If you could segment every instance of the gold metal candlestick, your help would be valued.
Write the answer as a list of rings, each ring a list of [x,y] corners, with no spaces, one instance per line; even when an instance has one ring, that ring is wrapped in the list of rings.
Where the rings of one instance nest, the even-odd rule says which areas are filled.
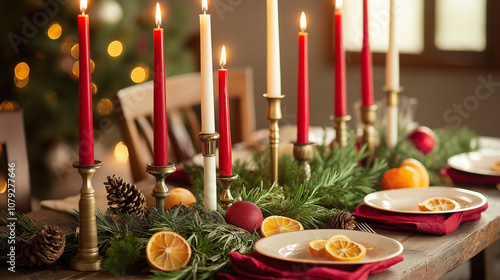
[[[270,177],[272,182],[278,183],[278,167],[279,145],[280,136],[279,131],[279,120],[282,119],[281,100],[286,96],[282,95],[277,97],[272,97],[265,93],[264,96],[267,99],[268,103],[266,115],[270,122],[269,135],[270,159]]]
[[[336,124],[335,126],[336,136],[335,140],[339,145],[340,148],[343,148],[347,146],[348,133],[347,132],[347,123],[350,119],[351,121],[351,116],[348,115],[341,117],[334,117],[333,120]]]
[[[303,171],[303,179],[310,180],[311,176],[311,172],[309,162],[312,160],[313,156],[314,148],[313,150],[314,143],[310,142],[306,143],[301,143],[293,142],[294,147],[293,150],[293,155],[296,160],[297,160]]]
[[[73,164],[73,167],[78,169],[78,173],[82,176],[83,185],[80,191],[79,210],[79,223],[78,246],[78,252],[76,256],[71,259],[70,265],[72,269],[79,271],[97,271],[101,270],[102,257],[99,253],[98,248],[98,244],[96,218],[96,206],[94,192],[91,182],[92,177],[97,168],[101,167],[102,163],[101,161],[95,161],[94,165],[80,165],[78,161]]]
[[[238,175],[237,174],[233,174],[227,176],[219,175],[218,174],[217,178],[220,182],[222,186],[222,194],[219,200],[220,200],[220,205],[222,209],[226,210],[233,204],[234,200],[233,196],[232,196],[230,188],[232,183],[237,179],[238,179]]]
[[[165,209],[165,198],[169,196],[168,189],[165,181],[166,177],[176,171],[175,164],[169,162],[167,166],[156,166],[152,163],[148,163],[147,166],[146,172],[152,175],[156,178],[156,183],[154,188],[151,194],[155,198],[156,204],[156,208],[163,210]]]
[[[200,133],[199,132],[198,137],[201,142],[201,151],[203,156],[205,157],[210,156],[210,157],[215,156],[216,152],[216,142],[219,137],[219,133]]]
[[[374,126],[375,121],[377,116],[376,113],[377,109],[377,105],[374,104],[370,106],[361,106],[361,119],[364,124],[363,129],[363,144],[366,144],[368,150],[374,150],[376,146],[377,140],[376,130]]]

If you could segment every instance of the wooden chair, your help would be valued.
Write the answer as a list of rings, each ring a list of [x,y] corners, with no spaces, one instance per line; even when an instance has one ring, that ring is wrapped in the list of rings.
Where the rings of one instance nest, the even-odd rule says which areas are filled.
[[[200,152],[200,142],[197,135],[201,130],[200,119],[201,87],[201,77],[199,72],[168,77],[166,81],[167,95],[168,130],[169,146],[169,161],[176,163],[191,159],[195,154]],[[152,124],[153,102],[153,80],[133,86],[118,91],[116,98],[116,111],[126,145],[129,151],[129,157],[133,178],[135,182],[142,180],[147,176],[145,171],[147,162],[152,162],[153,146],[153,131]],[[255,129],[255,120],[253,82],[253,70],[249,67],[234,69],[228,70],[228,92],[230,103],[232,142],[235,143],[247,140]],[[214,86],[217,90],[217,77],[215,77]],[[214,90],[216,101],[218,96],[218,91]]]
[[[29,212],[31,211],[31,193],[29,167],[25,134],[23,116],[23,111],[0,111],[0,148],[5,158],[0,160],[6,160],[0,165],[6,165],[4,176],[8,188],[10,183],[14,186],[15,194],[15,210],[22,213]],[[11,171],[16,177],[9,177],[10,170],[8,164],[13,164],[15,165]],[[4,194],[8,194],[12,192],[8,189]],[[9,201],[5,198],[7,205]],[[14,181],[8,181],[9,178]]]

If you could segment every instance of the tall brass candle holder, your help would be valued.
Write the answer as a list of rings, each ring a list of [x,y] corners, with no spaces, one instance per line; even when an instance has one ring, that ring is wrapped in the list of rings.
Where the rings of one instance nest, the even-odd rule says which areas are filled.
[[[302,169],[303,171],[302,175],[304,180],[310,180],[311,176],[311,172],[309,163],[313,158],[314,147],[314,143],[310,142],[306,143],[300,143],[294,142],[293,153],[294,158],[298,161],[299,165]]]
[[[222,186],[222,193],[220,199],[219,198],[221,208],[225,210],[226,210],[233,204],[234,200],[234,199],[231,193],[231,189],[230,188],[232,183],[237,179],[238,179],[238,174],[234,174],[226,176],[222,175],[218,175],[217,178],[221,184]]]
[[[276,97],[265,94],[264,95],[268,102],[266,116],[270,120],[269,136],[270,158],[270,177],[272,182],[278,183],[278,168],[279,146],[280,135],[279,132],[279,122],[282,118],[281,101],[285,96],[283,95]]]
[[[387,94],[387,113],[386,117],[387,121],[386,134],[386,145],[391,148],[397,144],[398,136],[398,116],[399,98],[399,94],[404,89],[401,87],[397,89],[390,89],[385,86],[384,90]]]
[[[81,165],[77,162],[73,163],[73,167],[78,169],[78,173],[81,175],[83,183],[80,191],[79,210],[79,223],[78,246],[78,252],[76,256],[71,259],[70,266],[73,269],[79,271],[97,271],[101,270],[102,257],[99,253],[98,248],[98,244],[96,218],[96,205],[94,193],[95,192],[92,186],[91,180],[97,168],[101,168],[102,162],[100,161],[95,161],[94,165]]]
[[[156,208],[163,210],[165,209],[165,198],[169,196],[168,189],[165,181],[166,177],[176,171],[175,164],[169,162],[167,166],[156,166],[152,163],[147,164],[146,172],[154,176],[156,180],[155,186],[151,194],[155,198],[156,204]]]
[[[376,146],[377,142],[377,132],[374,126],[375,121],[377,116],[376,113],[377,109],[377,105],[374,104],[370,106],[361,106],[361,119],[364,125],[363,128],[363,134],[362,141],[363,139],[363,144],[367,145],[367,150],[374,150]]]
[[[336,125],[335,126],[336,136],[335,141],[338,143],[340,148],[343,148],[347,146],[348,133],[347,132],[347,122],[351,120],[351,116],[347,115],[346,116],[338,117],[334,117],[333,120],[334,121]]]

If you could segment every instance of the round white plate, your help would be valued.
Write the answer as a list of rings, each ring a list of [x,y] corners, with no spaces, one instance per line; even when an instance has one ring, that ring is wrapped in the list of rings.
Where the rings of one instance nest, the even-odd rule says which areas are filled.
[[[381,261],[394,257],[402,253],[403,247],[398,241],[381,235],[351,230],[319,229],[317,230],[307,230],[290,232],[278,234],[260,239],[255,245],[256,251],[266,256],[273,258],[287,261],[304,263],[344,265],[351,265],[369,263]],[[327,258],[317,257],[313,256],[308,250],[308,245],[310,241],[318,239],[329,239],[332,235],[343,234],[352,240],[364,245],[367,249],[367,253],[361,260],[352,262],[338,261],[334,261]]]
[[[470,173],[483,175],[494,176],[500,176],[500,171],[492,170],[492,167],[495,162],[500,162],[500,150],[494,149],[482,149],[476,152],[465,153],[453,156],[448,159],[448,165],[452,168]]]
[[[481,149],[493,149],[500,150],[500,138],[492,137],[483,136],[479,137],[479,144]]]
[[[366,195],[364,199],[364,203],[369,206],[382,210],[401,213],[416,214],[428,214],[451,213],[471,210],[483,206],[487,201],[486,197],[480,193],[459,188],[447,187],[430,187],[426,188],[414,188],[387,190],[376,192]],[[460,208],[455,210],[441,211],[421,211],[418,207],[418,203],[435,196],[441,196],[453,199],[459,203]]]

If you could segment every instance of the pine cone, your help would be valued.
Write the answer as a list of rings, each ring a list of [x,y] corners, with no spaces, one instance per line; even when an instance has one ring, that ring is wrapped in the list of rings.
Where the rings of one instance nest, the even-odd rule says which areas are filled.
[[[21,243],[18,247],[16,258],[20,267],[29,266],[27,267],[40,266],[46,264],[54,264],[60,257],[64,250],[66,238],[63,232],[57,225],[44,225],[39,232],[38,232],[30,243]]]
[[[21,244],[16,247],[16,255],[17,265],[20,267],[26,267],[41,266],[43,263],[33,254],[32,249],[32,245],[29,243],[19,243]]]
[[[146,200],[143,194],[138,190],[136,186],[129,183],[124,182],[122,178],[118,177],[117,179],[114,174],[113,177],[107,176],[107,182],[104,183],[106,190],[108,194],[107,196],[108,204],[111,210],[116,213],[127,213],[134,214],[141,218],[145,216],[147,209]]]
[[[351,215],[351,213],[345,211],[341,211],[332,215],[329,221],[330,228],[335,229],[346,229],[351,230],[355,228],[355,224],[356,222],[354,221],[355,217]]]

